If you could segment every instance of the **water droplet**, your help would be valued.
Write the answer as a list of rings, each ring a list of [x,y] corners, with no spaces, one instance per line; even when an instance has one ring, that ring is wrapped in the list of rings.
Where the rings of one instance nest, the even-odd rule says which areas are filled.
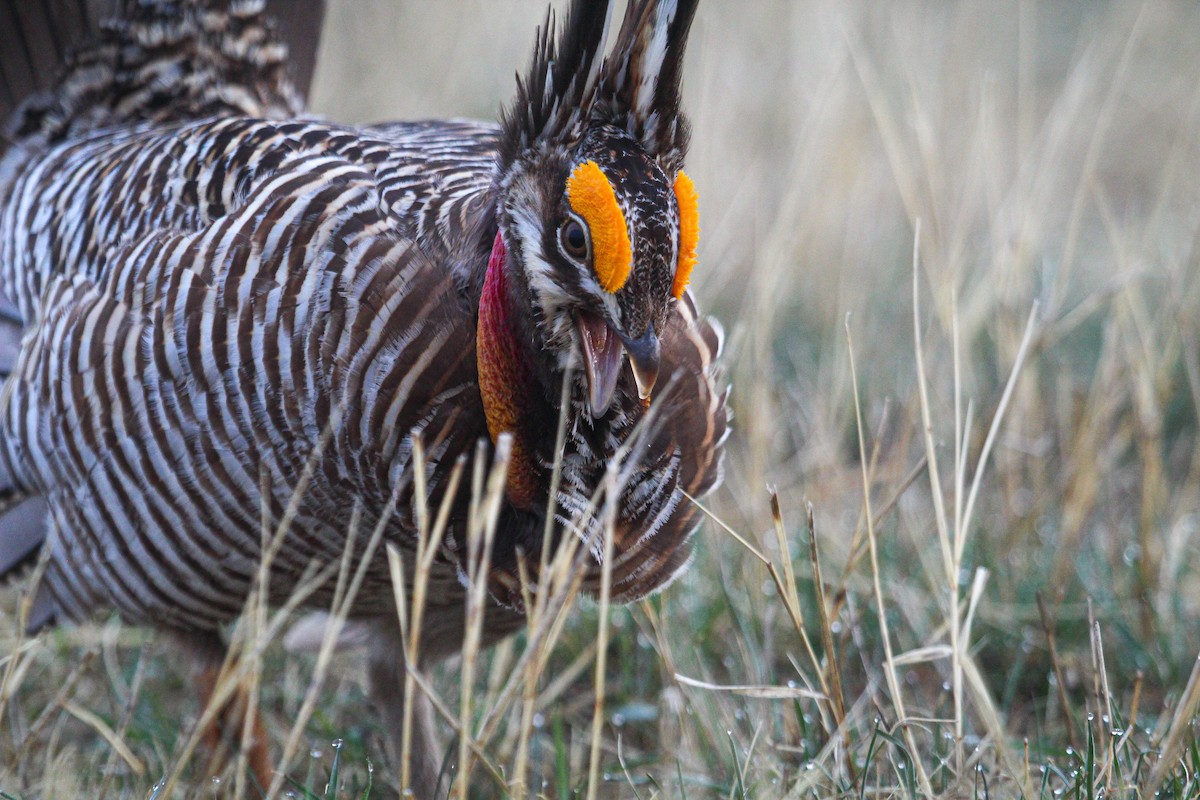
[[[1094,713],[1090,712],[1087,715],[1087,719],[1090,723],[1091,722],[1095,720],[1095,716]]]
[[[623,714],[617,712],[612,715],[612,726],[620,728],[625,724],[625,718]]]
[[[545,724],[545,719],[544,715],[539,712],[534,714],[531,721],[534,728],[539,729],[543,728]]]
[[[343,739],[339,738],[332,741],[331,746],[334,750],[340,750],[344,744]]]
[[[313,759],[319,759],[323,757],[323,751],[318,748],[314,748],[310,750],[310,757]]]
[[[788,680],[786,684],[789,689],[793,689],[797,688],[797,684],[796,681],[792,680]]]
[[[942,690],[945,692],[951,691],[953,687],[950,681],[944,681],[942,684]]]
[[[219,787],[221,783],[221,778],[218,776],[212,776],[211,782],[214,787]]]
[[[1110,735],[1114,737],[1120,737],[1124,735],[1124,730],[1119,728],[1114,728],[1110,731]]]

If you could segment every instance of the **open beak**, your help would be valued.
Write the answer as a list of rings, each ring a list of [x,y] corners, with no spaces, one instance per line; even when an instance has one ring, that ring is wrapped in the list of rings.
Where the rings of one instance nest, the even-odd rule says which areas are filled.
[[[609,407],[624,360],[624,356],[628,354],[640,397],[644,399],[649,397],[657,379],[661,354],[660,343],[652,323],[643,335],[635,340],[616,333],[601,317],[585,312],[579,312],[577,318],[589,395],[589,402],[592,418],[600,418]]]

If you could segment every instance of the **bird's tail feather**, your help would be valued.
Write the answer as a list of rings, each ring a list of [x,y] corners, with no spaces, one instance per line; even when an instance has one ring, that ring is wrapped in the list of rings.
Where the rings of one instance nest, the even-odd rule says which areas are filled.
[[[312,81],[325,0],[19,0],[0,3],[0,122],[0,154],[14,141],[38,132],[53,133],[111,121],[113,112],[134,119],[177,119],[193,113],[220,113],[221,97],[248,97],[266,109],[282,106],[300,107]],[[161,91],[162,77],[181,64],[194,73],[188,91],[167,97]],[[234,85],[240,91],[224,91],[222,85]]]

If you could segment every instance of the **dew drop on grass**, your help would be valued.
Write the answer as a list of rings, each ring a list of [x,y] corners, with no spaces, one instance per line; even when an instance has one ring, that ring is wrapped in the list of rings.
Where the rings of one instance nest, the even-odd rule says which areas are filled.
[[[944,681],[942,684],[942,689],[944,692],[948,692],[952,690],[952,684],[948,681]]]
[[[1110,735],[1114,737],[1119,737],[1124,735],[1124,730],[1119,728],[1114,728],[1110,731]]]
[[[339,738],[332,741],[331,746],[334,750],[340,750],[344,744],[343,739]]]
[[[618,728],[622,727],[625,723],[625,716],[619,712],[613,714],[611,721],[613,726]]]
[[[309,754],[312,759],[319,759],[323,757],[323,751],[318,748],[311,749]]]
[[[534,714],[531,720],[532,726],[536,729],[541,729],[545,724],[545,719],[544,715],[539,712]]]

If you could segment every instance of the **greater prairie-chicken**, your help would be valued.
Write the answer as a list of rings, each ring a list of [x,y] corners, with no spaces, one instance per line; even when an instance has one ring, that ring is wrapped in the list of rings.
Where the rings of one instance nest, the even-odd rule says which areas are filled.
[[[687,564],[699,518],[691,500],[717,484],[728,411],[716,385],[720,330],[697,313],[687,287],[698,243],[697,195],[682,167],[690,129],[679,108],[682,55],[696,0],[631,0],[606,57],[609,3],[575,0],[557,32],[551,16],[538,36],[531,65],[499,124],[458,121],[398,122],[353,129],[304,117],[282,39],[263,3],[208,0],[91,0],[90,7],[112,6],[114,18],[71,55],[50,89],[32,94],[8,81],[10,113],[0,163],[0,280],[25,326],[0,421],[9,513],[0,528],[0,575],[41,555],[48,563],[33,604],[32,627],[87,619],[103,609],[176,634],[211,663],[221,658],[221,627],[241,614],[262,556],[263,530],[287,522],[282,546],[270,564],[270,599],[281,603],[315,567],[339,562],[348,543],[347,520],[383,525],[385,541],[411,553],[417,524],[414,437],[424,446],[427,496],[439,503],[456,460],[511,436],[511,458],[487,580],[491,604],[484,639],[494,642],[522,624],[521,559],[536,593],[547,510],[555,516],[549,547],[578,536],[592,555],[583,564],[585,589],[600,586],[603,520],[593,511],[611,461],[623,459],[615,500],[611,596],[629,602],[665,586]],[[423,656],[438,659],[461,646],[470,494],[463,488],[449,502],[449,525],[431,570]],[[371,695],[390,721],[399,720],[404,663],[387,560],[377,550],[351,612],[370,632]],[[88,31],[91,21],[52,16],[62,3],[29,3],[1,36],[35,63],[32,31]],[[318,4],[305,0],[287,23],[302,73],[310,72]],[[414,789],[432,795],[438,750],[426,739],[415,754]],[[304,602],[326,608],[334,588],[328,580]],[[564,448],[556,449],[560,397],[567,397]],[[429,709],[421,697],[418,728],[427,730]],[[554,464],[562,471],[551,503]]]

